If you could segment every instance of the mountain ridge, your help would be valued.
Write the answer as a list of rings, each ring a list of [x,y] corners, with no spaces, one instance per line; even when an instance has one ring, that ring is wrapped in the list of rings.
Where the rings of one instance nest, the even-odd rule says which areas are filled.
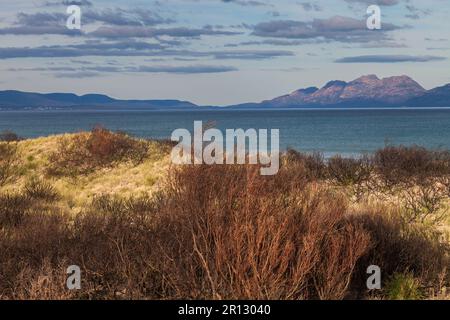
[[[78,95],[71,93],[45,93],[25,92],[13,90],[0,91],[0,108],[11,109],[34,108],[53,108],[76,107],[100,107],[123,108],[133,107],[140,108],[194,108],[199,106],[187,101],[175,100],[125,100],[115,99],[103,94],[93,94]]]
[[[155,109],[180,109],[185,110],[203,108],[266,108],[346,108],[408,107],[412,108],[441,107],[450,107],[450,83],[427,91],[418,82],[406,75],[388,77],[380,79],[373,74],[363,76],[351,81],[334,80],[327,82],[322,88],[314,87],[301,88],[285,95],[257,103],[245,103],[223,107],[211,106],[200,106],[189,101],[175,100],[125,100],[115,99],[103,94],[93,94],[78,95],[71,93],[39,93],[10,90],[0,91],[0,109],[47,108],[86,108],[90,107],[107,108],[132,108]]]
[[[380,79],[375,75],[366,75],[349,82],[338,80],[329,81],[321,88],[312,87],[318,90],[311,90],[310,88],[297,90],[287,95],[264,101],[261,104],[267,107],[270,106],[275,107],[306,106],[310,107],[314,106],[318,107],[337,106],[341,105],[367,107],[388,106],[401,106],[406,105],[412,99],[425,95],[427,92],[421,85],[411,78],[405,75],[389,77]]]

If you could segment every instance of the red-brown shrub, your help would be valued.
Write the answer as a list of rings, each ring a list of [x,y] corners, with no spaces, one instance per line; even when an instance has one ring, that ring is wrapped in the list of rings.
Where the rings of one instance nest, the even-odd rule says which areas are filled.
[[[115,133],[97,125],[90,133],[81,133],[71,137],[61,138],[58,144],[57,150],[49,156],[50,167],[48,169],[49,175],[70,175],[87,174],[98,168],[109,166],[118,161],[130,161],[136,164],[141,163],[147,155],[148,149],[148,144],[144,141],[134,139],[122,133]]]
[[[247,299],[303,299],[307,298],[340,299],[344,297],[356,262],[365,251],[369,242],[368,235],[356,226],[348,225],[344,220],[346,208],[345,200],[339,195],[326,190],[315,184],[307,184],[288,169],[282,169],[276,177],[261,177],[256,166],[191,166],[174,172],[161,218],[160,233],[158,244],[162,251],[161,267],[172,291],[171,296],[178,298]],[[339,266],[331,271],[329,265]]]
[[[413,184],[419,182],[425,178],[435,177],[450,174],[450,153],[446,151],[436,151],[428,150],[424,148],[416,146],[407,147],[403,146],[388,146],[377,151],[374,157],[374,163],[377,172],[385,185],[390,188],[400,184]]]

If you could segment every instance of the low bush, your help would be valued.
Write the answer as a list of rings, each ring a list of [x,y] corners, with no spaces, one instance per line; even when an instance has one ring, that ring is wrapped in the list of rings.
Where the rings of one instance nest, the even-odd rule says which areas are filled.
[[[394,211],[387,209],[379,208],[365,213],[349,217],[352,222],[359,225],[370,234],[371,242],[370,248],[359,261],[354,279],[356,291],[364,286],[367,278],[366,270],[368,266],[373,265],[379,266],[382,271],[383,289],[386,285],[386,280],[397,273],[403,274],[409,273],[415,278],[420,280],[422,287],[441,287],[441,282],[438,276],[450,266],[449,256],[450,250],[448,243],[442,241],[441,233],[432,228],[409,223],[403,220],[401,211]],[[450,279],[446,279],[446,283],[450,285]]]
[[[17,134],[11,131],[7,130],[0,132],[0,142],[16,142],[22,140]]]
[[[363,156],[359,158],[343,158],[339,156],[335,156],[328,160],[327,166],[328,174],[330,181],[342,187],[349,188],[358,201],[371,190],[374,170],[370,156]]]
[[[82,174],[87,174],[98,168],[110,166],[119,161],[130,161],[135,164],[141,163],[147,155],[148,149],[148,144],[144,141],[134,139],[123,133],[114,133],[102,127],[96,127],[89,133],[83,133],[70,137],[61,138],[58,144],[57,150],[49,156],[50,167],[47,170],[50,175],[65,175],[72,176]]]
[[[429,223],[438,224],[446,218],[448,214],[448,208],[446,208],[446,202],[449,198],[446,187],[435,180],[424,179],[422,180],[412,187],[406,188],[401,192],[400,197],[406,210],[405,217],[408,222]]]
[[[392,277],[388,282],[386,287],[385,292],[386,297],[390,300],[418,300],[423,299],[424,295],[421,291],[420,282],[416,279],[409,273],[403,274],[396,273]]]
[[[301,153],[292,149],[288,149],[285,155],[285,159],[289,165],[298,164],[303,165],[305,173],[309,180],[323,180],[327,178],[327,169],[324,158],[323,154],[317,152],[310,154]]]
[[[57,192],[53,186],[49,183],[41,179],[36,178],[32,178],[25,183],[24,191],[25,195],[32,199],[40,200],[44,200],[50,202],[58,200],[59,196]]]
[[[379,175],[385,185],[389,188],[402,184],[413,184],[424,178],[436,177],[441,176],[446,174],[450,174],[450,153],[447,151],[436,151],[428,150],[424,148],[416,146],[407,147],[403,146],[388,146],[377,151],[374,157],[374,164]]]

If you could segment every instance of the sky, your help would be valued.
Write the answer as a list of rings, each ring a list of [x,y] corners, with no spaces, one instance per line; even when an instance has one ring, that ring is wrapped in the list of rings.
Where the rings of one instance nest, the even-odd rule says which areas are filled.
[[[323,85],[330,80],[350,81],[362,75],[375,74],[381,77],[408,74],[427,89],[450,83],[450,0],[334,0],[318,1],[296,0],[31,0],[1,0],[0,12],[0,90],[16,90],[38,92],[100,93],[123,99],[175,99],[186,100],[201,105],[226,105],[248,102],[257,102],[289,93],[300,88]],[[369,30],[366,26],[368,6],[374,4],[382,8],[381,30]],[[66,26],[68,5],[81,6],[81,30],[69,30]]]

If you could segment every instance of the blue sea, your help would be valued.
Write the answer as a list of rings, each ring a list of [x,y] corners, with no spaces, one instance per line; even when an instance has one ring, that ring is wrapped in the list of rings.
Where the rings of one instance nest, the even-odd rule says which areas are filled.
[[[450,149],[450,109],[386,109],[306,110],[290,109],[288,110],[202,110],[195,111],[105,110],[50,110],[0,111],[0,131],[11,130],[23,137],[29,138],[91,129],[95,124],[100,124],[110,129],[121,130],[140,137],[161,139],[170,137],[173,130],[180,128],[192,129],[195,120],[212,121],[218,129],[280,129],[280,146],[284,149],[289,147],[306,152],[318,151],[328,155],[336,154],[351,155],[371,152],[388,144],[395,145],[418,145],[430,148],[441,148]]]

